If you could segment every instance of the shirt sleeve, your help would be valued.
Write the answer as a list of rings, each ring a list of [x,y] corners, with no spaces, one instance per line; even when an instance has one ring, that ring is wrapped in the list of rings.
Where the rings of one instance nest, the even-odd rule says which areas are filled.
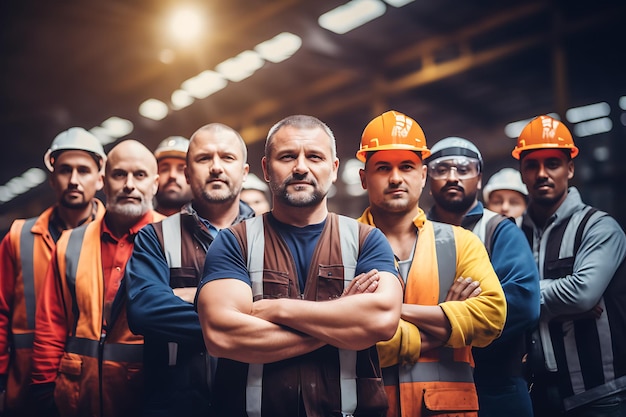
[[[492,266],[485,247],[478,237],[468,230],[455,227],[455,238],[457,254],[457,276],[470,277],[479,282],[482,290],[478,296],[461,301],[451,301],[439,303],[450,322],[452,332],[446,345],[454,347],[469,346],[482,347],[486,346],[498,337],[501,333],[505,323],[507,313],[505,296],[496,274]]]
[[[134,333],[159,340],[203,345],[202,333],[198,317],[193,305],[175,295],[170,285],[170,270],[154,228],[151,224],[141,229],[135,238],[133,252],[126,266],[125,275],[125,280],[127,299],[127,312],[130,330]]]
[[[35,384],[50,383],[55,381],[60,361],[64,351],[67,338],[67,326],[68,318],[65,312],[73,306],[65,304],[61,286],[61,280],[58,267],[57,254],[56,248],[52,254],[51,260],[40,294],[37,299],[37,304],[35,322],[35,333],[33,345],[33,361],[32,382]]]
[[[539,318],[540,305],[539,300],[539,273],[532,252],[522,231],[511,221],[502,221],[495,230],[493,238],[491,262],[505,294],[507,306],[507,317],[505,326],[502,335],[493,342],[498,343],[520,334],[534,325]]]
[[[362,245],[357,262],[355,273],[356,275],[367,272],[375,268],[380,272],[384,271],[398,276],[398,271],[396,267],[395,259],[392,248],[383,233],[378,229],[373,229],[368,235]]]
[[[547,279],[541,280],[541,316],[549,319],[559,316],[580,314],[591,310],[600,300],[614,276],[617,269],[623,261],[626,255],[626,238],[619,224],[611,216],[603,215],[598,220],[587,226],[588,230],[584,233],[579,250],[575,256],[572,274],[558,279]]]
[[[251,281],[247,269],[247,261],[244,259],[240,245],[231,230],[227,229],[222,229],[208,249],[204,267],[203,278],[199,285],[198,292],[207,283],[214,280],[231,278],[238,279],[251,285]]]

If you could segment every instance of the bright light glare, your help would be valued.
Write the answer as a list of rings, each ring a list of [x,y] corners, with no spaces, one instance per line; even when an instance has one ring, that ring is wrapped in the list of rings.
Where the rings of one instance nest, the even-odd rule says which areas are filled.
[[[378,0],[352,0],[347,3],[325,13],[319,17],[318,22],[320,26],[338,34],[344,34],[384,14],[386,10],[385,4]]]
[[[384,0],[386,3],[394,7],[398,8],[403,6],[414,1],[415,0]]]
[[[198,9],[187,7],[179,9],[172,13],[170,18],[168,27],[171,35],[178,43],[186,43],[198,38],[204,26],[204,22]]]
[[[566,116],[567,120],[572,123],[578,123],[582,121],[594,119],[607,116],[610,114],[610,108],[609,103],[603,102],[572,108],[566,111]]]
[[[143,116],[155,120],[161,120],[166,117],[168,112],[168,108],[166,104],[159,100],[155,99],[148,99],[142,103],[139,107],[139,113]]]
[[[263,59],[275,63],[281,62],[290,57],[302,46],[302,39],[296,35],[288,32],[283,32],[273,38],[258,44],[254,49]]]
[[[15,177],[10,180],[4,185],[0,186],[0,204],[7,202],[46,181],[47,177],[46,172],[39,168],[31,168],[26,171],[20,176]]]
[[[227,81],[223,76],[216,72],[208,70],[205,70],[199,74],[183,82],[181,86],[184,91],[197,99],[203,99],[216,92],[222,89],[227,85]]]
[[[626,111],[626,96],[621,96],[619,100],[619,105],[621,109]]]
[[[134,127],[133,123],[129,120],[125,119],[115,116],[113,116],[103,121],[101,125],[111,136],[115,138],[119,138],[127,135],[133,131]]]
[[[179,89],[172,93],[171,98],[172,107],[176,110],[179,110],[186,107],[190,105],[194,102],[194,98],[186,91]]]
[[[234,82],[240,81],[252,75],[257,70],[263,66],[264,62],[258,53],[253,51],[247,50],[232,58],[228,59],[217,65],[215,69],[218,72],[227,79]]]
[[[607,117],[602,118],[578,123],[574,126],[574,132],[576,136],[580,137],[584,137],[607,132],[611,131],[612,127],[612,123],[611,119]]]

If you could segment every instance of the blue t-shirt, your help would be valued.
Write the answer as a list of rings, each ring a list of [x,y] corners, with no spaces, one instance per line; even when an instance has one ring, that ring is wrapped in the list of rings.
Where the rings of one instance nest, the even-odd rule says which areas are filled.
[[[250,279],[247,268],[247,261],[243,256],[241,249],[232,231],[225,229],[220,232],[208,250],[202,279],[199,288],[208,282],[219,279],[230,278],[238,279],[251,285]],[[305,288],[306,280],[312,257],[320,235],[326,222],[300,227],[293,226],[282,223],[269,214],[269,222],[278,232],[285,241],[291,253],[298,271],[298,278],[301,291]],[[355,275],[374,269],[398,275],[392,249],[384,235],[380,230],[374,229],[367,237],[363,243],[357,261]]]

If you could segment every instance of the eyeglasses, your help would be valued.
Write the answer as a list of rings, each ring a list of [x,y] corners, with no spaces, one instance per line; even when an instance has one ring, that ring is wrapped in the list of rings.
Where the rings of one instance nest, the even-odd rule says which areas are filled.
[[[435,180],[441,180],[449,178],[452,170],[454,170],[456,178],[463,180],[477,177],[480,171],[479,161],[477,159],[461,156],[459,157],[445,157],[439,158],[428,163],[429,176]]]

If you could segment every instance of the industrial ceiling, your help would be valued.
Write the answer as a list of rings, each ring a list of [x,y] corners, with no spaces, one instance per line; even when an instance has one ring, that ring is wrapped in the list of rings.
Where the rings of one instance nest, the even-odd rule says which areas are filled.
[[[74,125],[92,129],[113,116],[132,122],[132,132],[116,140],[138,139],[151,149],[169,135],[189,136],[199,127],[210,122],[223,122],[240,131],[249,146],[251,170],[259,175],[263,140],[271,124],[293,113],[311,114],[325,121],[335,131],[341,162],[353,159],[363,128],[372,117],[392,108],[414,117],[424,129],[429,146],[445,136],[462,136],[474,141],[485,157],[485,177],[504,166],[516,166],[509,153],[515,142],[504,134],[507,124],[545,113],[557,113],[573,130],[574,124],[565,118],[568,109],[606,102],[611,129],[605,133],[575,137],[583,156],[577,160],[577,182],[586,200],[614,213],[623,226],[626,203],[621,184],[625,167],[616,157],[625,150],[626,98],[626,77],[623,21],[626,16],[626,3],[618,1],[528,1],[462,0],[414,1],[397,8],[387,4],[383,15],[342,35],[320,27],[317,18],[348,0],[210,0],[194,2],[207,20],[204,37],[177,47],[163,34],[165,14],[183,1],[115,0],[47,1],[37,0],[7,1],[0,6],[1,100],[0,125],[2,149],[0,153],[0,188],[33,167],[43,168],[42,156],[56,134]],[[179,110],[170,109],[161,121],[140,116],[139,105],[150,97],[170,104],[172,93],[186,80],[285,31],[301,37],[303,43],[293,56],[279,63],[266,62],[248,78],[227,84],[224,88]],[[13,218],[34,216],[54,201],[47,183],[42,184],[0,204],[0,232],[6,230]],[[330,201],[332,210],[351,215],[358,215],[367,203],[365,197],[349,198],[340,179]],[[428,205],[427,192],[422,201]]]

